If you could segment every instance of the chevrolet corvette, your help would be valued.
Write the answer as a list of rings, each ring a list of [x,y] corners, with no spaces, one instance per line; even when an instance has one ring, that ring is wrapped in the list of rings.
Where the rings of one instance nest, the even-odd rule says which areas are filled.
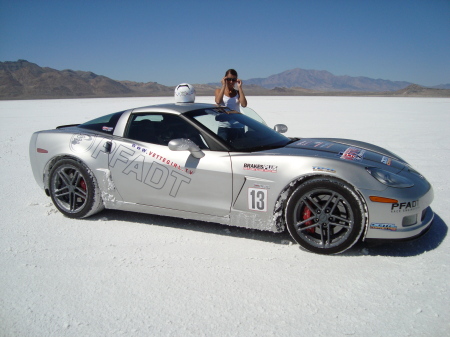
[[[81,124],[65,125],[50,130],[35,132],[31,138],[29,152],[34,178],[64,217],[84,218],[99,212],[104,208],[191,219],[247,228],[277,232],[287,229],[294,240],[305,250],[322,254],[336,254],[347,250],[360,240],[404,240],[421,236],[430,228],[434,215],[430,205],[433,199],[433,189],[429,182],[403,159],[386,149],[367,143],[348,139],[285,137],[287,126],[279,124],[272,129],[251,109],[245,109],[243,114],[218,105],[194,103],[173,103],[136,108],[110,114]]]

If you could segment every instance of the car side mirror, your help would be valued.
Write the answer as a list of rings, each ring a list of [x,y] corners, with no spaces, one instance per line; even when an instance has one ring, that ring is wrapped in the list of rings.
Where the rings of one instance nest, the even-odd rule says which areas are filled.
[[[199,159],[204,157],[205,155],[203,151],[192,141],[190,139],[180,138],[179,139],[175,139],[171,140],[168,144],[169,149],[173,151],[189,151],[193,157]]]
[[[279,133],[286,133],[288,131],[288,127],[286,125],[282,124],[277,124],[274,126],[274,130]]]

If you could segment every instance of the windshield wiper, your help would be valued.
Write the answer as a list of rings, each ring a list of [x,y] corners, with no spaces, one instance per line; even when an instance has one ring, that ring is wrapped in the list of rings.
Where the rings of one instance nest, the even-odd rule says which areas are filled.
[[[296,137],[294,138],[290,138],[290,141],[285,145],[288,145],[298,141],[302,139],[300,138]]]
[[[274,149],[281,148],[285,146],[290,143],[285,143],[287,144],[268,145],[264,145],[258,146],[251,148],[247,148],[246,147],[245,152],[251,152],[264,151]],[[241,151],[243,151],[242,149]]]

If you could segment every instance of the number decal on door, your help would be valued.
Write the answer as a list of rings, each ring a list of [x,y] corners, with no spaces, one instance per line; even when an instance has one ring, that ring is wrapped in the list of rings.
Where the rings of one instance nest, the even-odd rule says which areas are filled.
[[[250,210],[260,211],[265,212],[267,211],[267,190],[264,189],[250,188],[248,190],[248,206]]]

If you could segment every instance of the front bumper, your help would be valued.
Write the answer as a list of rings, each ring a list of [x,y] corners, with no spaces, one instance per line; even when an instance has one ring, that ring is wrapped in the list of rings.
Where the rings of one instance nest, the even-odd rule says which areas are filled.
[[[428,191],[423,195],[419,197],[410,196],[410,199],[401,199],[405,201],[394,204],[384,203],[368,202],[368,211],[369,215],[366,234],[364,239],[404,240],[414,239],[426,233],[431,226],[434,218],[434,213],[430,206],[434,195],[431,186]]]
[[[426,234],[430,229],[433,223],[434,217],[434,213],[429,206],[426,211],[426,217],[422,223],[418,226],[413,228],[407,229],[400,231],[395,231],[395,233],[392,233],[385,238],[376,237],[368,237],[366,236],[365,240],[368,241],[376,240],[376,241],[380,240],[385,241],[408,241],[416,239]]]

